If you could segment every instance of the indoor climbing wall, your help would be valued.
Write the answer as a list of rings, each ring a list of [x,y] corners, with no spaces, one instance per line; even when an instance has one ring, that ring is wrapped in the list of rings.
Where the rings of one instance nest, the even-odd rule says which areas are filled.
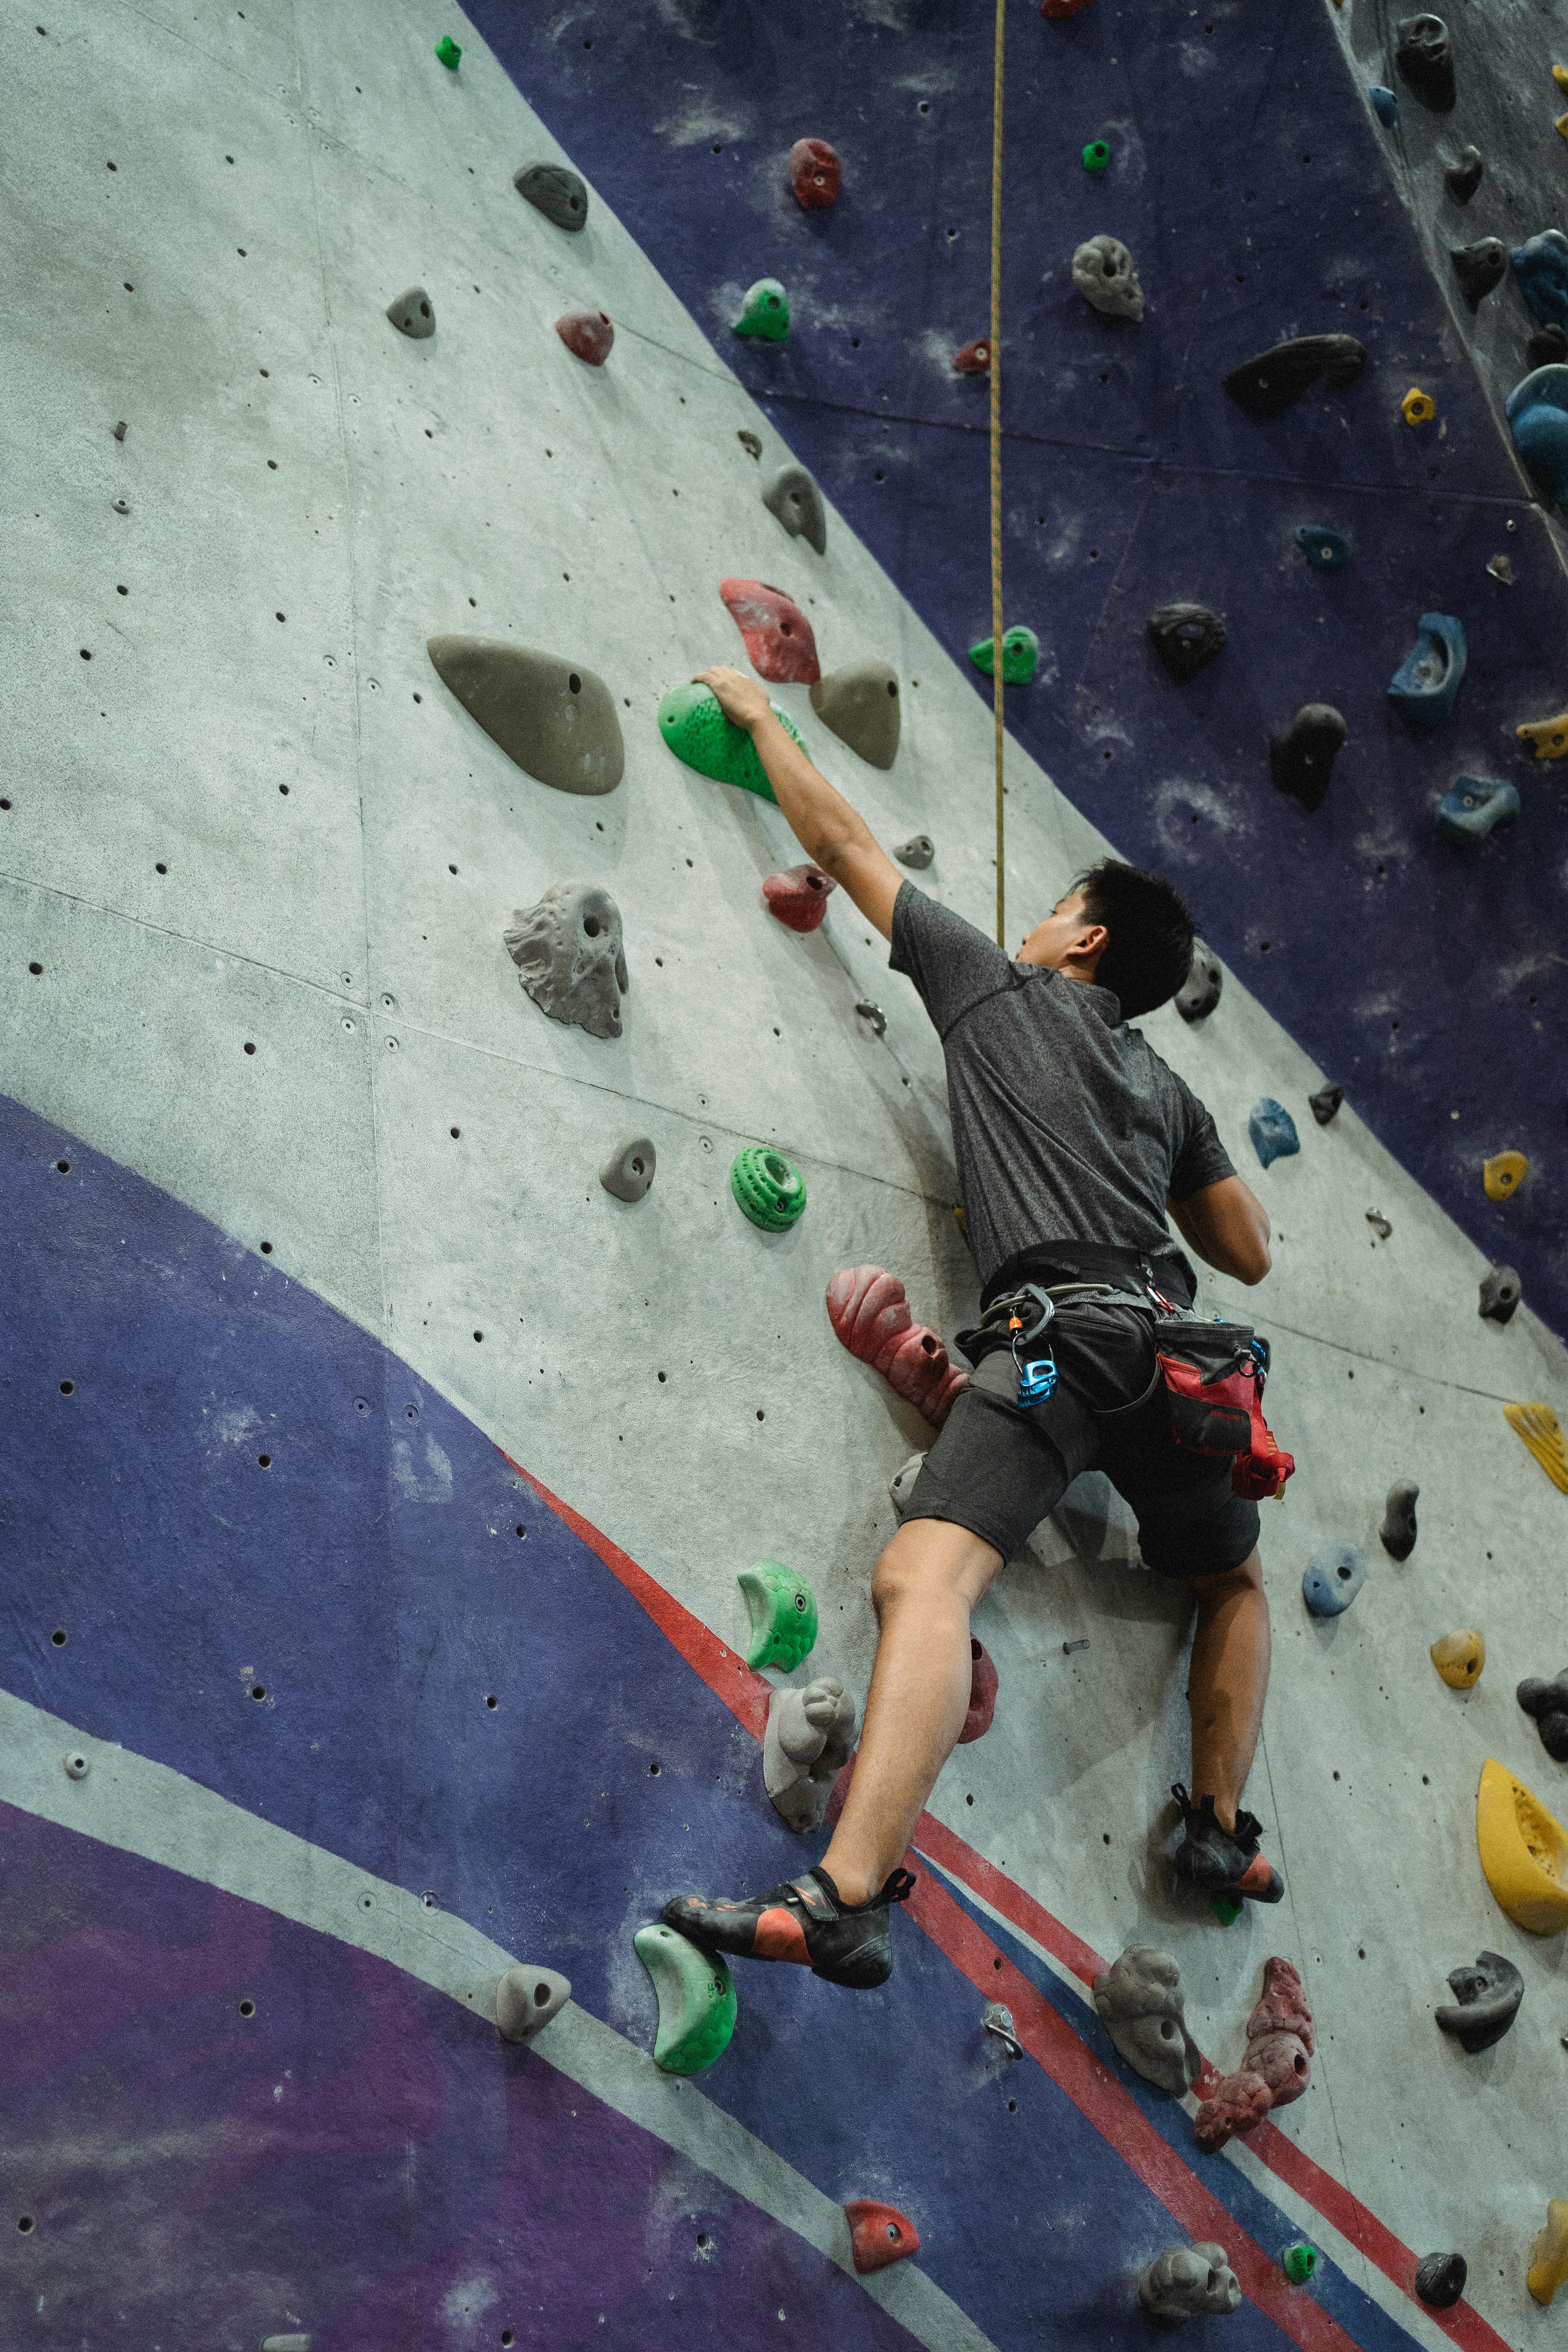
[[[1166,1785],[1185,1768],[1183,1600],[1139,1563],[1125,1512],[1083,1481],[975,1620],[998,1676],[994,1721],[959,1749],[921,1822],[910,1912],[884,1990],[851,2000],[794,1969],[737,1971],[734,2025],[700,1997],[683,2076],[657,2064],[657,1974],[633,1940],[683,1888],[760,1887],[803,1866],[824,1833],[795,1834],[766,1800],[761,1752],[771,1688],[837,1674],[858,1706],[870,1670],[870,1560],[894,1525],[889,1482],[931,1431],[836,1341],[824,1293],[839,1268],[875,1262],[948,1337],[972,1314],[938,1050],[910,988],[843,898],[766,885],[799,856],[775,808],[677,756],[702,728],[676,691],[709,660],[767,653],[794,669],[771,690],[881,839],[933,844],[921,885],[987,925],[993,902],[984,383],[951,356],[986,331],[990,18],[879,0],[823,16],[746,0],[438,13],[407,0],[54,5],[5,18],[16,95],[4,168],[21,229],[3,369],[16,591],[1,616],[13,714],[0,820],[12,980],[0,1003],[7,1219],[0,2328],[5,2343],[368,2352],[475,2346],[1144,2344],[1136,2282],[1170,2245],[1223,2243],[1234,2347],[1500,2347],[1552,2324],[1526,2289],[1558,2167],[1560,1910],[1505,1913],[1477,1856],[1477,1789],[1527,1880],[1514,1786],[1568,1806],[1520,1679],[1551,1675],[1562,1496],[1503,1416],[1506,1401],[1564,1415],[1557,773],[1514,730],[1562,707],[1567,593],[1543,515],[1513,464],[1500,317],[1537,327],[1506,277],[1472,325],[1431,224],[1432,173],[1505,142],[1468,52],[1444,148],[1391,153],[1367,82],[1418,106],[1363,0],[1276,22],[1094,0],[1069,20],[1016,7],[1009,45],[1003,352],[1007,616],[1041,646],[1034,683],[1009,689],[1008,920],[1018,933],[1106,845],[1171,871],[1225,966],[1217,1004],[1147,1024],[1254,1181],[1277,1233],[1275,1272],[1258,1294],[1205,1278],[1202,1302],[1257,1318],[1273,1349],[1269,1419],[1300,1464],[1283,1508],[1268,1507],[1277,1669],[1250,1799],[1289,1885],[1227,1930],[1173,1887]],[[1265,1961],[1299,1968],[1317,2032],[1310,2086],[1279,2121],[1203,2153],[1179,2100],[1134,2071],[1088,1990],[1124,1947],[1179,1960],[1188,2022],[1220,2073],[1239,2064]],[[1353,334],[1367,357],[1268,418],[1222,379],[1286,336]],[[736,1575],[759,1562],[805,1580],[819,1613],[809,1654],[764,1672]],[[1386,694],[1429,612],[1460,622],[1468,653],[1458,700],[1426,729]],[[1347,740],[1316,807],[1272,784],[1268,738],[1305,704],[1342,714]],[[1152,612],[1194,602],[1224,618],[1225,649],[1185,681],[1155,657]],[[1518,820],[1463,849],[1436,825],[1459,774],[1518,785]],[[1505,2039],[1437,2029],[1448,1971],[1491,1953]],[[1142,318],[1089,308],[1070,276],[1096,236],[1129,248]],[[918,2246],[861,2271],[845,2207],[879,2200]],[[804,209],[786,159],[800,136],[841,159],[831,207]],[[738,1155],[772,1153],[805,1182],[803,1213],[731,1181]],[[1418,1484],[1418,1538],[1397,1559],[1378,1539],[1389,1489]],[[1314,1614],[1302,1597],[1325,1561],[1366,1572],[1350,1607]],[[1417,2257],[1462,2254],[1464,2299],[1414,2292]],[[1489,1267],[1522,1277],[1506,1321],[1477,1312]],[[1464,234],[1550,226],[1489,209],[1484,178]],[[1482,1162],[1529,1160],[1509,1198],[1489,1199]]]

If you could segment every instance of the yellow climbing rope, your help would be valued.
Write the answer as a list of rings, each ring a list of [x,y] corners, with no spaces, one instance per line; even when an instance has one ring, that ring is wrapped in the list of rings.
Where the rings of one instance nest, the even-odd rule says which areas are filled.
[[[995,806],[996,936],[998,945],[1005,947],[1003,621],[1002,553],[1000,329],[1005,38],[1005,0],[996,0],[994,37],[990,323],[990,517]]]

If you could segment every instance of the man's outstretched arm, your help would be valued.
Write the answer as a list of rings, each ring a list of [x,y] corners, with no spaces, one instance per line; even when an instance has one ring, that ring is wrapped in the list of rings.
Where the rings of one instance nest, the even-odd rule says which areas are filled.
[[[774,714],[763,687],[732,668],[720,664],[703,671],[694,682],[710,687],[729,719],[749,733],[784,815],[805,854],[847,891],[860,911],[885,938],[890,938],[893,906],[904,877],[876,841],[863,819],[811,762]]]
[[[1185,1241],[1212,1266],[1249,1286],[1260,1282],[1271,1268],[1269,1217],[1244,1181],[1234,1174],[1191,1195],[1182,1202],[1167,1202],[1169,1213]]]

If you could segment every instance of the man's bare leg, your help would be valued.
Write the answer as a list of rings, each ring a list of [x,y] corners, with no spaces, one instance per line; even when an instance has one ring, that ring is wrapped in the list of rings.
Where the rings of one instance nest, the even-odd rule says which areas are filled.
[[[967,1530],[949,1522],[915,1518],[900,1528],[878,1560],[871,1588],[880,1634],[854,1771],[843,1812],[822,1864],[847,1903],[859,1903],[880,1888],[900,1862],[927,1798],[963,1727],[972,1681],[970,1612],[1003,1564],[1001,1553]]]
[[[1192,1728],[1192,1791],[1196,1801],[1212,1793],[1219,1823],[1227,1832],[1234,1831],[1237,1808],[1255,1754],[1269,1676],[1270,1623],[1259,1555],[1256,1549],[1236,1570],[1222,1576],[1192,1580],[1198,1604],[1187,1690]]]

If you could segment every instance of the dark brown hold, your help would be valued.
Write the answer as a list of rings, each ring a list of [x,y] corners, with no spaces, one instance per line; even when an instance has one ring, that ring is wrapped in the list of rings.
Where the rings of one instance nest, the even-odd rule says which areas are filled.
[[[988,338],[980,338],[963,346],[952,354],[951,365],[955,372],[972,375],[988,373],[990,367],[990,343]]]
[[[1331,1122],[1342,1106],[1343,1099],[1343,1088],[1335,1082],[1326,1082],[1322,1087],[1309,1097],[1309,1105],[1316,1122],[1321,1126],[1325,1126]]]
[[[1227,393],[1248,415],[1260,422],[1283,413],[1321,379],[1335,390],[1343,390],[1356,380],[1365,364],[1366,349],[1354,336],[1335,333],[1298,338],[1277,345],[1234,369],[1223,381]]]
[[[1456,102],[1456,85],[1449,34],[1444,20],[1432,13],[1421,13],[1400,21],[1395,27],[1394,62],[1399,73],[1418,100],[1431,111],[1452,111]]]
[[[1331,706],[1314,704],[1303,706],[1289,725],[1271,735],[1269,748],[1271,776],[1276,790],[1298,800],[1310,812],[1321,805],[1328,788],[1334,759],[1345,741],[1348,730],[1342,715]]]
[[[1416,2267],[1414,2283],[1416,2295],[1431,2308],[1447,2308],[1456,2304],[1463,2294],[1468,2276],[1468,2265],[1462,2253],[1437,2252],[1424,2257]]]
[[[1187,683],[1225,649],[1228,639],[1222,619],[1210,610],[1195,604],[1178,604],[1157,609],[1149,618],[1146,630],[1152,646],[1170,676],[1179,684]]]
[[[1501,281],[1508,266],[1507,249],[1500,239],[1491,236],[1451,250],[1451,258],[1462,294],[1471,311],[1478,310],[1481,299]]]

